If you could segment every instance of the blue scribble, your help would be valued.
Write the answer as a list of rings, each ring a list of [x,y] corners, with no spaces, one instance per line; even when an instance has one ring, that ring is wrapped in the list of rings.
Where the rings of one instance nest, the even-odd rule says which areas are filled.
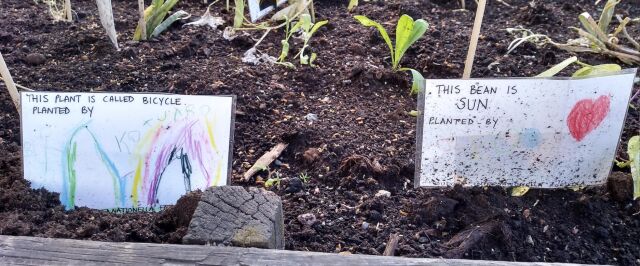
[[[521,144],[528,148],[534,148],[538,146],[541,142],[541,134],[539,130],[535,128],[525,128],[519,135],[519,140]]]

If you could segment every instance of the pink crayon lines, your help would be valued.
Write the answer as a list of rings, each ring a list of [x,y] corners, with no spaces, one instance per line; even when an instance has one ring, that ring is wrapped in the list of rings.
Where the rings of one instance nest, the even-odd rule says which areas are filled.
[[[134,208],[140,205],[155,206],[158,202],[158,189],[161,184],[164,172],[173,162],[180,162],[186,192],[191,191],[191,182],[193,170],[193,162],[199,169],[206,183],[206,187],[219,184],[221,178],[222,160],[220,152],[216,144],[213,131],[214,122],[204,119],[196,120],[182,120],[166,123],[160,122],[148,130],[138,144],[134,153],[136,157],[136,165],[131,196]]]

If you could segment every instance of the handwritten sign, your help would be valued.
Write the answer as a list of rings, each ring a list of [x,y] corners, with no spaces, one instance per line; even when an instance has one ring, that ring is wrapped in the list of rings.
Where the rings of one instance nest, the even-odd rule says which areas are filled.
[[[233,121],[234,96],[199,96],[148,94],[21,92],[22,131],[24,174],[35,189],[41,187],[60,193],[60,201],[69,209],[75,206],[84,206],[101,209],[132,210],[136,211],[159,210],[162,206],[174,204],[180,196],[191,190],[228,184]]]
[[[446,79],[426,80],[426,90],[419,96],[420,118],[418,122],[416,186],[450,186],[457,184],[472,186],[494,185],[499,186],[509,186],[524,185],[533,187],[550,188],[578,185],[595,185],[605,183],[611,168],[626,112],[635,74],[635,69],[607,76],[579,79],[554,78],[490,79],[468,79],[464,80]]]

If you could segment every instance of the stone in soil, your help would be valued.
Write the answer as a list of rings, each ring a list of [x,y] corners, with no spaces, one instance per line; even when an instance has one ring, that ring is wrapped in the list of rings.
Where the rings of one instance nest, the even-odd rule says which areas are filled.
[[[239,186],[210,187],[202,195],[189,226],[187,233],[183,240],[184,244],[203,244],[230,245],[246,247],[253,247],[275,249],[284,249],[284,227],[282,205],[280,198],[272,192],[252,187],[247,189]]]
[[[45,63],[46,59],[44,55],[39,53],[31,53],[26,56],[25,60],[28,64],[33,65],[40,65],[44,63]]]

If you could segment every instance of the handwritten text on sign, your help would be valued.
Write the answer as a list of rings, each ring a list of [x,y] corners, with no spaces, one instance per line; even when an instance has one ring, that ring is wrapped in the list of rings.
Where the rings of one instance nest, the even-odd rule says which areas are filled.
[[[609,173],[624,120],[634,77],[635,70],[609,76],[583,79],[482,79],[460,80],[427,80],[425,92],[421,97],[424,108],[421,113],[421,134],[419,138],[419,156],[416,184],[422,186],[450,186],[458,183],[473,186],[493,185],[506,186],[522,185],[551,188],[578,185],[592,185],[604,183]]]
[[[43,187],[51,191],[59,192],[62,204],[69,208],[80,206],[105,209],[158,210],[161,206],[174,204],[179,197],[189,191],[227,183],[234,97],[197,96],[150,94],[23,92],[21,96],[24,169],[25,178],[31,182],[34,188]]]

